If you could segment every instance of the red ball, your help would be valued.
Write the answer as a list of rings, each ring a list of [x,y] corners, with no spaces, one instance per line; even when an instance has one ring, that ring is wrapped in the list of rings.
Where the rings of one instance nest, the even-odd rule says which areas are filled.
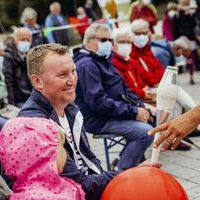
[[[177,180],[167,173],[156,168],[152,167],[135,167],[137,168],[132,168],[125,171],[116,176],[108,185],[104,191],[101,200],[188,200],[186,193],[182,187],[177,181]]]

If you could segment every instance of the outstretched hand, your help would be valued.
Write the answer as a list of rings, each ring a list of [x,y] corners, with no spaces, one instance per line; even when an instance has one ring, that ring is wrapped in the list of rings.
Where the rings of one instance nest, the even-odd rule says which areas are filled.
[[[172,144],[171,149],[175,149],[181,141],[184,138],[188,135],[193,131],[195,130],[198,125],[199,121],[196,119],[197,114],[200,114],[194,109],[182,115],[175,119],[158,126],[150,131],[149,131],[148,135],[153,135],[157,133],[158,132],[160,132],[161,135],[154,144],[153,147],[156,148],[162,143],[164,142],[163,150],[166,150]]]

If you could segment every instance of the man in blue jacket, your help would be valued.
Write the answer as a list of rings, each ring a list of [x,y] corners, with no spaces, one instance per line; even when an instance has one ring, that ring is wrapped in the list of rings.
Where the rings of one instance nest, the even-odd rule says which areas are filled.
[[[72,179],[81,184],[86,194],[87,200],[95,200],[99,199],[102,192],[109,182],[118,172],[104,172],[101,167],[100,162],[92,152],[89,146],[83,125],[83,119],[81,114],[76,105],[72,103],[75,98],[75,91],[77,79],[77,76],[74,62],[68,53],[67,48],[58,44],[49,44],[45,45],[41,45],[31,50],[27,55],[28,74],[34,88],[34,89],[30,97],[24,105],[18,116],[21,117],[38,117],[51,119],[64,128],[66,135],[65,147],[69,156],[65,168],[61,175]]]
[[[118,169],[126,169],[138,165],[143,157],[144,153],[152,141],[152,137],[148,137],[147,133],[152,127],[149,123],[151,120],[150,114],[144,107],[142,100],[138,98],[135,94],[130,92],[128,88],[124,84],[123,80],[115,69],[111,60],[112,44],[111,34],[110,30],[106,25],[95,23],[90,26],[86,31],[84,38],[84,47],[80,48],[74,50],[74,60],[77,68],[78,80],[76,92],[76,104],[79,105],[84,117],[84,126],[88,132],[93,133],[104,134],[102,133],[121,135],[127,139],[127,144],[121,153],[121,157],[118,163]]]

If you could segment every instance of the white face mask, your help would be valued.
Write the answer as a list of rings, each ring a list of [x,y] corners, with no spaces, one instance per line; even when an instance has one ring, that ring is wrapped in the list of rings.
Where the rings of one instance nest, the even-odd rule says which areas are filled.
[[[175,65],[178,66],[185,66],[187,62],[185,57],[182,55],[178,56],[175,56]]]
[[[4,57],[2,56],[0,56],[0,72],[3,66],[3,63]]]
[[[131,44],[123,43],[125,44],[119,43],[118,42],[116,52],[120,55],[126,59],[128,59],[132,49],[132,45]]]
[[[167,15],[169,15],[167,16],[171,19],[175,16],[177,12],[173,10],[170,10]]]
[[[19,41],[17,47],[18,50],[22,53],[26,53],[30,50],[31,42],[25,41]]]
[[[100,56],[105,56],[107,59],[109,57],[112,51],[112,43],[109,41],[105,41],[107,42],[99,42],[98,45],[98,49],[96,53]]]
[[[86,15],[84,14],[81,14],[77,15],[78,20],[79,19],[81,19],[85,18]]]
[[[145,5],[147,5],[151,3],[151,0],[142,0],[142,3]]]
[[[149,41],[149,36],[147,35],[135,35],[133,39],[133,41],[134,45],[140,48],[142,48],[146,46],[146,45]]]

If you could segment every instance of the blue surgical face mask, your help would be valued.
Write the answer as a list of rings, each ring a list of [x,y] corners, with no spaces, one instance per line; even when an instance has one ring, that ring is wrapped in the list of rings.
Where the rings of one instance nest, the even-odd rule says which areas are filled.
[[[18,50],[22,53],[26,53],[30,50],[31,42],[25,41],[19,41],[17,47]]]
[[[134,45],[140,48],[142,48],[146,46],[146,45],[149,41],[149,35],[134,35],[133,41]]]
[[[186,64],[186,58],[182,55],[178,56],[176,56],[175,59],[175,65],[178,66],[185,66]]]
[[[105,41],[107,42],[99,42],[98,45],[98,49],[96,53],[100,56],[105,56],[107,59],[110,55],[112,50],[112,43],[109,41]]]

